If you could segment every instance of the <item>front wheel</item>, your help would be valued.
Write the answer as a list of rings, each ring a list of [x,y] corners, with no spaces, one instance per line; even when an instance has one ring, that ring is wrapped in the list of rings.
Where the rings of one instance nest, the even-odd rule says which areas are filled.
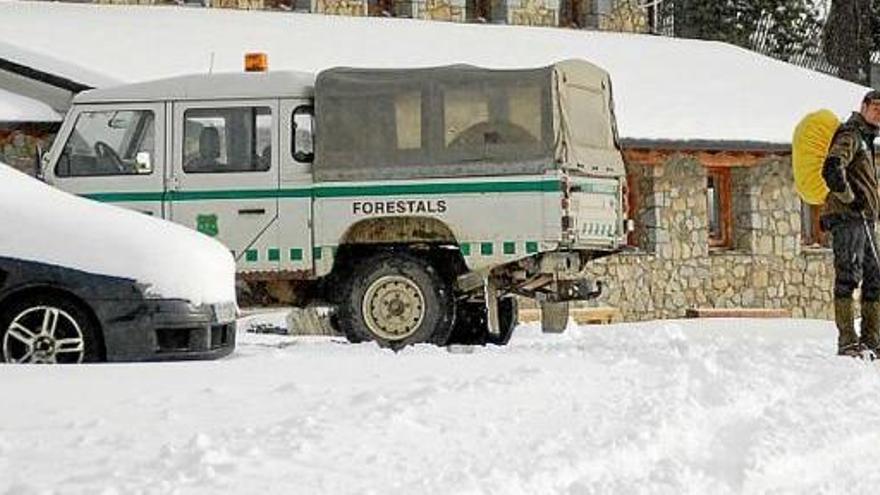
[[[349,340],[355,342],[374,340],[381,346],[396,349],[415,343],[431,343],[444,346],[449,338],[455,313],[451,287],[430,264],[409,255],[389,255],[379,256],[366,260],[354,274],[339,308],[338,323]]]
[[[28,297],[12,303],[0,313],[0,361],[9,363],[70,364],[98,361],[100,357],[99,346],[96,337],[97,331],[92,321],[81,307],[65,298],[45,295]]]

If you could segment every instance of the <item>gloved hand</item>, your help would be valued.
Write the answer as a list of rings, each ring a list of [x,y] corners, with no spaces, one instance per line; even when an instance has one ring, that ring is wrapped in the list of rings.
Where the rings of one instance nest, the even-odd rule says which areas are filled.
[[[855,195],[852,201],[847,204],[853,210],[858,212],[862,212],[864,208],[865,204],[864,198],[860,195]]]
[[[840,193],[846,192],[847,184],[841,167],[840,158],[835,156],[828,156],[823,163],[822,176],[827,186],[831,192]]]

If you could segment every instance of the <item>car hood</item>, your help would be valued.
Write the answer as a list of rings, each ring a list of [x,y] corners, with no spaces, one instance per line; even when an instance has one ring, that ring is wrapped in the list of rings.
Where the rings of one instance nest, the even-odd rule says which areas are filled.
[[[63,192],[0,163],[0,255],[58,265],[93,273],[132,279],[144,285],[147,296],[186,299],[196,305],[235,302],[235,263],[229,251],[220,243],[202,234],[175,224],[111,205],[102,204]]]

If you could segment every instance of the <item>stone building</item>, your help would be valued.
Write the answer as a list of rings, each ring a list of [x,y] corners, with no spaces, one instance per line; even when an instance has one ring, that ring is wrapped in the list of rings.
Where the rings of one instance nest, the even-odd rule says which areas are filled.
[[[832,255],[819,229],[816,209],[803,204],[795,192],[789,153],[782,147],[746,151],[740,150],[651,149],[631,145],[626,151],[630,187],[629,204],[637,226],[630,239],[631,251],[598,261],[592,268],[593,275],[606,282],[605,292],[596,304],[618,307],[626,320],[684,317],[685,309],[699,307],[722,308],[742,307],[789,309],[794,317],[831,318]]]
[[[55,134],[60,126],[61,116],[44,102],[13,93],[0,88],[0,161],[28,173],[33,173],[35,166],[35,157],[37,149],[48,149]]]
[[[555,26],[633,32],[651,32],[653,6],[646,8],[637,0],[91,0],[97,4],[162,5],[181,5],[250,10],[278,10],[316,13],[333,15],[398,17],[457,22],[478,22],[536,26]]]

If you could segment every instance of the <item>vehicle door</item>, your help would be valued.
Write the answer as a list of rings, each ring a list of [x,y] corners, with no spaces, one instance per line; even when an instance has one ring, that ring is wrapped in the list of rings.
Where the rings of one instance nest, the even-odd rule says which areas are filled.
[[[241,271],[276,270],[280,259],[277,224],[279,179],[278,160],[277,100],[245,100],[216,102],[187,101],[173,103],[173,118],[172,172],[169,189],[171,219],[220,240],[231,250]]]
[[[53,146],[48,160],[49,166],[44,172],[47,182],[65,191],[100,201],[118,205],[160,218],[164,218],[165,172],[165,103],[83,105],[73,107],[58,136],[64,144]]]
[[[315,254],[321,257],[321,250],[314,250],[312,232],[312,163],[314,158],[313,135],[313,104],[309,99],[280,100],[280,131],[281,150],[278,154],[280,159],[282,188],[279,200],[279,243],[281,247],[281,265],[280,269],[294,278],[311,278],[314,274],[314,262]]]

